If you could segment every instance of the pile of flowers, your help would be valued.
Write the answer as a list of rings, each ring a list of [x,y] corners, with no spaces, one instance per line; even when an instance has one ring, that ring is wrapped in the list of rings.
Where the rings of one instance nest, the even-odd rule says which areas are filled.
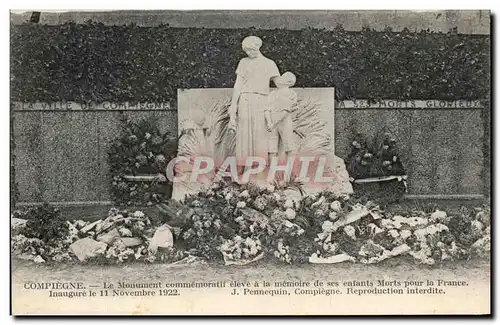
[[[365,140],[363,136],[359,135],[353,140],[345,158],[346,167],[351,177],[355,179],[361,179],[373,177],[392,176],[404,176],[406,172],[399,155],[399,151],[396,140],[389,132],[382,135],[376,136],[372,142]]]
[[[180,242],[194,253],[211,259],[225,259],[227,263],[240,257],[240,249],[242,254],[241,259],[247,260],[258,257],[263,253],[272,253],[278,249],[278,239],[286,241],[291,238],[304,237],[305,230],[299,224],[306,221],[296,215],[296,203],[288,199],[283,189],[278,189],[273,185],[262,187],[251,184],[246,185],[228,184],[214,184],[211,188],[189,197],[184,200],[184,208],[179,211],[180,219],[185,221],[181,226]],[[250,254],[245,255],[247,249]]]
[[[43,209],[39,208],[29,209],[25,212],[15,212],[12,220],[15,225],[12,229],[11,246],[13,255],[21,259],[30,260],[37,263],[52,262],[93,262],[109,264],[138,261],[151,262],[174,262],[187,257],[187,253],[177,249],[172,245],[174,241],[156,233],[165,233],[165,227],[152,222],[142,211],[131,212],[114,208],[110,209],[106,218],[93,221],[76,220],[72,222],[58,218],[53,218],[47,223],[49,227],[56,229],[67,229],[61,236],[48,240],[41,236],[42,232],[34,233],[31,229],[32,218],[23,223],[21,216],[38,217],[47,220],[54,215],[48,214],[43,218],[39,212],[58,211],[46,206]],[[162,232],[157,231],[161,228]]]
[[[376,200],[383,205],[389,204],[400,201],[407,190],[406,178],[407,179],[406,171],[402,162],[396,140],[390,133],[382,133],[380,130],[371,140],[367,140],[363,135],[359,134],[355,137],[350,146],[344,159],[346,167],[351,179],[354,192],[357,197],[363,197],[367,199]],[[363,182],[370,178],[370,182]]]
[[[326,263],[333,256],[350,256],[349,260],[367,264],[379,263],[389,258],[402,255],[412,256],[417,262],[430,265],[448,260],[457,260],[476,255],[484,257],[489,255],[490,229],[482,224],[476,219],[490,213],[487,208],[479,209],[475,215],[465,215],[449,216],[446,212],[438,210],[430,214],[420,213],[409,213],[405,216],[398,214],[386,213],[368,205],[353,205],[351,211],[343,217],[332,220],[324,219],[321,230],[315,239],[318,249],[312,257],[316,261],[322,257]],[[462,230],[470,231],[474,228],[478,229],[472,243],[470,242],[464,245],[461,233],[451,230],[452,224],[469,218],[471,219],[462,224]]]
[[[135,121],[122,120],[122,135],[111,144],[108,156],[112,178],[111,187],[114,201],[118,204],[127,206],[134,205],[152,205],[163,201],[168,197],[165,172],[168,162],[176,156],[177,148],[176,137],[169,133],[162,133],[154,120],[143,119]],[[156,175],[161,182],[132,182],[126,179],[125,176],[138,176]]]
[[[193,253],[210,259],[223,257],[221,250],[232,255],[231,247],[237,246],[242,249],[241,244],[253,241],[257,243],[260,238],[264,238],[271,234],[270,218],[265,214],[272,214],[272,207],[277,206],[276,202],[277,198],[273,193],[272,189],[261,191],[258,187],[250,186],[243,188],[233,185],[224,186],[216,184],[211,188],[185,199],[183,209],[179,210],[179,218],[184,221],[181,227],[181,232],[179,238],[185,246],[191,249]],[[241,254],[236,253],[237,257]]]
[[[219,183],[188,197],[182,202],[170,206],[178,223],[175,227],[155,222],[140,211],[131,212],[111,208],[106,218],[92,222],[80,220],[69,222],[50,214],[42,220],[55,220],[53,224],[43,223],[49,229],[63,229],[62,233],[51,239],[32,229],[33,221],[18,218],[24,214],[16,214],[12,239],[12,249],[15,256],[37,262],[98,261],[110,263],[121,263],[135,261],[169,263],[198,258],[221,262],[227,265],[243,265],[262,259],[271,259],[288,264],[353,262],[373,265],[398,256],[408,256],[418,263],[432,265],[447,261],[489,256],[491,248],[490,210],[488,206],[471,209],[463,208],[459,213],[449,214],[441,209],[432,212],[412,211],[393,213],[383,210],[377,204],[327,192],[304,196],[297,195],[296,190],[287,187],[228,184]],[[46,207],[24,215],[40,217],[40,213],[52,213],[56,211]]]
[[[37,263],[42,263],[49,259],[58,262],[68,262],[72,260],[72,258],[69,253],[69,246],[67,241],[60,241],[56,244],[47,244],[37,238],[29,238],[22,234],[16,234],[11,239],[11,246],[13,255],[21,259],[31,260]]]
[[[251,237],[247,237],[243,241],[243,238],[237,235],[232,239],[226,240],[219,248],[224,258],[226,265],[235,264],[241,265],[250,263],[259,259],[263,257],[262,247],[261,243],[259,239],[255,239]]]
[[[49,258],[53,260],[61,262],[71,260],[68,252],[69,246],[72,241],[72,235],[68,223],[61,214],[59,210],[45,203],[44,205],[23,211],[14,211],[12,215],[11,242],[12,254],[23,259],[32,260],[38,262],[43,262]]]
[[[318,263],[333,263],[347,260],[367,264],[379,263],[389,258],[404,255],[413,257],[417,263],[433,264],[453,259],[461,259],[476,255],[487,256],[489,252],[489,227],[476,219],[489,219],[489,210],[483,207],[467,215],[449,216],[446,212],[437,210],[432,213],[414,212],[395,214],[384,211],[377,205],[368,201],[361,201],[327,192],[301,197],[295,200],[290,199],[289,189],[272,186],[261,187],[254,185],[214,184],[211,188],[189,197],[184,202],[184,209],[177,213],[186,221],[181,227],[181,239],[188,250],[211,259],[222,259],[227,264],[235,264],[239,258],[244,265],[263,253],[268,257],[290,264],[307,262]],[[476,236],[468,243],[464,244],[461,233],[476,229]]]

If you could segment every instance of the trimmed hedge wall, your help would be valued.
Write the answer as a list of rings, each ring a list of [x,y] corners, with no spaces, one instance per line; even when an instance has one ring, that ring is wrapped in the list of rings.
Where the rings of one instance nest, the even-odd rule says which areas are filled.
[[[297,87],[337,87],[337,99],[363,98],[368,99],[388,98],[401,99],[489,99],[490,77],[490,36],[461,35],[451,32],[446,34],[423,31],[416,33],[405,31],[396,33],[389,30],[378,32],[367,28],[360,32],[348,32],[339,27],[333,31],[308,29],[298,31],[286,30],[171,28],[165,25],[155,27],[111,26],[89,22],[85,24],[69,23],[57,26],[30,24],[11,26],[11,100],[28,102],[39,101],[175,101],[178,88],[232,87],[235,79],[234,72],[238,62],[244,55],[240,43],[246,35],[259,35],[264,41],[262,52],[277,63],[281,72],[289,70],[297,75]]]
[[[19,191],[15,176],[16,175],[15,168],[15,158],[16,160],[15,153],[16,145],[14,139],[14,124],[13,105],[10,105],[10,117],[11,115],[10,122],[10,208],[13,209],[15,208],[17,201],[19,197]]]

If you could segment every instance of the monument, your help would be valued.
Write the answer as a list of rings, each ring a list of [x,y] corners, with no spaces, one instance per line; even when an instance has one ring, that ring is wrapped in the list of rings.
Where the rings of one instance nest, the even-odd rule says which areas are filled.
[[[243,40],[242,47],[247,56],[240,61],[236,70],[236,80],[233,88],[178,90],[179,145],[178,158],[171,166],[175,179],[174,183],[173,198],[181,200],[187,194],[192,193],[219,181],[253,182],[264,185],[268,184],[283,185],[293,183],[300,186],[305,193],[312,193],[327,189],[338,194],[352,194],[352,188],[343,160],[334,155],[334,109],[335,95],[334,88],[292,88],[297,77],[290,71],[281,74],[276,64],[260,52],[262,42],[258,37],[250,36]],[[271,82],[276,88],[270,88]]]

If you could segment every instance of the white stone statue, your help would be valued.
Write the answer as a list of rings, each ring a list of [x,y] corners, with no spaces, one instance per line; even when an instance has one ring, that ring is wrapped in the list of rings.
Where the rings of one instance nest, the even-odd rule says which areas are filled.
[[[270,81],[280,76],[279,70],[275,62],[265,57],[260,51],[262,44],[262,40],[255,36],[247,36],[242,43],[242,47],[248,57],[241,59],[236,70],[236,80],[233,90],[231,104],[228,111],[230,119],[229,125],[229,129],[235,132],[235,153],[240,175],[244,168],[247,156],[261,157],[268,160],[268,145],[266,138],[268,133],[264,116],[264,112],[268,104],[268,98],[270,91]]]
[[[266,128],[270,132],[267,136],[269,155],[270,160],[278,158],[280,146],[285,154],[285,161],[291,158],[293,161],[293,154],[296,149],[295,145],[293,129],[292,114],[297,108],[297,95],[295,91],[289,88],[296,83],[296,78],[294,74],[286,71],[283,75],[274,79],[277,90],[272,91],[269,97],[268,105],[265,111]]]
[[[178,90],[179,138],[178,156],[184,160],[175,166],[175,175],[187,176],[174,183],[173,198],[182,199],[187,193],[192,193],[223,178],[245,183],[249,181],[259,184],[284,180],[302,184],[303,191],[310,194],[327,190],[340,194],[352,194],[352,188],[343,160],[334,155],[334,103],[335,93],[333,88],[292,88],[297,80],[293,73],[287,72],[281,75],[276,64],[261,53],[262,40],[254,36],[249,36],[243,40],[242,47],[247,56],[239,61],[236,71],[236,80],[233,88],[213,89],[182,89]],[[261,171],[247,165],[249,156],[261,158],[266,162],[265,170]],[[276,173],[271,172],[276,157],[280,167],[287,166]],[[247,171],[255,170],[250,179],[244,177]],[[293,162],[290,174],[284,170],[289,171],[288,165],[289,161]],[[201,163],[203,157],[209,157],[210,162]],[[277,88],[271,91],[270,86],[272,81]]]

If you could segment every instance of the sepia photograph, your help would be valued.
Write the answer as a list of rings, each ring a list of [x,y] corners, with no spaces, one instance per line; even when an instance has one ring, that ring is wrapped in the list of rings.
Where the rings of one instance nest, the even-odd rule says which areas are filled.
[[[466,315],[491,316],[492,138],[492,45],[491,10],[31,10],[10,10],[9,34],[10,110],[10,314],[14,316],[51,315],[371,316],[376,315]]]

